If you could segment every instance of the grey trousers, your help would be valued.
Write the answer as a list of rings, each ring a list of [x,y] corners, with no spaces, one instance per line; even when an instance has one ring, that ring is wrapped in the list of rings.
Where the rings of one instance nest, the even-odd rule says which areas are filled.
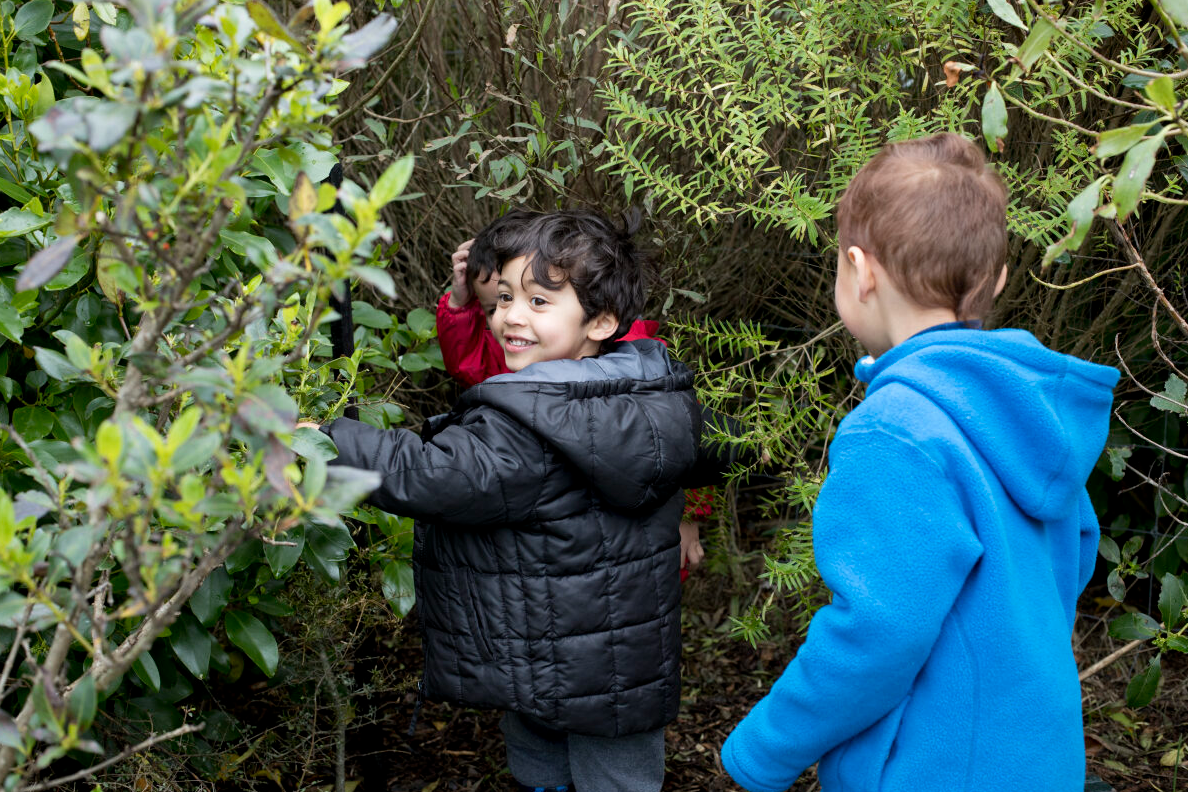
[[[664,776],[664,729],[615,738],[595,737],[555,731],[529,716],[507,712],[499,723],[505,737],[509,770],[518,783],[531,787],[553,787],[571,785],[578,792],[660,792]]]

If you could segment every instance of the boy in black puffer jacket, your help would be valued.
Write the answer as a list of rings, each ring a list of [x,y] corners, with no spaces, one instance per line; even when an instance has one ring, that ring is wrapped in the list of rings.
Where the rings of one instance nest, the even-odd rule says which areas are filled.
[[[679,531],[685,488],[715,483],[723,463],[701,451],[702,416],[692,390],[692,374],[653,339],[618,343],[644,306],[644,279],[629,229],[619,229],[595,213],[570,211],[542,215],[502,243],[497,304],[491,325],[511,371],[468,389],[450,414],[430,419],[420,437],[407,430],[386,431],[343,418],[325,429],[339,447],[339,464],[379,471],[383,482],[369,499],[381,509],[417,518],[413,564],[425,655],[424,695],[469,706],[501,709],[510,770],[523,789],[653,792],[662,786],[664,759],[663,729],[678,712],[680,647]]]

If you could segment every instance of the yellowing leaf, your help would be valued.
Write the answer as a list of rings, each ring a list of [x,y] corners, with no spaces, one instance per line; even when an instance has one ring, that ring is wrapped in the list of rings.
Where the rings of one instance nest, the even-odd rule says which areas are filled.
[[[289,202],[289,218],[291,223],[296,224],[301,217],[316,211],[318,203],[318,194],[306,173],[302,171],[297,175],[292,193]]]
[[[90,11],[87,5],[82,2],[75,2],[72,13],[72,18],[75,37],[80,41],[85,41],[89,31],[90,21]]]

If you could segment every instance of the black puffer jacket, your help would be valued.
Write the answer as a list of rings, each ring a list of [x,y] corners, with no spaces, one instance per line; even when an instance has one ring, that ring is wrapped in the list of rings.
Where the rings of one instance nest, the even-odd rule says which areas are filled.
[[[674,719],[678,711],[680,646],[679,528],[684,488],[706,484],[719,465],[699,457],[701,414],[692,392],[692,375],[657,342],[649,340],[618,344],[612,352],[594,358],[552,361],[493,378],[468,390],[451,413],[432,420],[420,438],[408,430],[384,431],[342,418],[328,428],[340,451],[339,464],[377,470],[384,480],[369,500],[384,510],[418,519],[414,558],[419,616],[424,631],[425,693],[432,698],[532,714],[558,730],[598,736],[618,736],[659,728]]]

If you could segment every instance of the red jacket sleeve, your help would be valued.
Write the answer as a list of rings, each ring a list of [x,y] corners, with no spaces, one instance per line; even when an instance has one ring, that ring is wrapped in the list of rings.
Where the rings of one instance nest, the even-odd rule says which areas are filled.
[[[508,373],[503,352],[488,328],[478,300],[473,298],[467,305],[457,309],[450,307],[448,293],[439,300],[436,316],[438,338],[445,367],[450,376],[466,387],[471,387],[496,374]]]

